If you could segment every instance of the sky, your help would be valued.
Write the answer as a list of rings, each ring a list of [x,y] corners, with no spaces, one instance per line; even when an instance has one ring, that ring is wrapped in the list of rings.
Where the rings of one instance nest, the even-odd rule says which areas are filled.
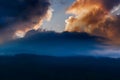
[[[88,0],[13,0],[12,2],[8,0],[0,0],[0,55],[12,55],[24,53],[27,54],[37,54],[41,55],[58,56],[78,56],[83,55],[87,56],[104,57],[120,58],[120,32],[119,34],[120,28],[120,0],[92,0],[94,1]]]
[[[44,29],[46,29],[50,31],[52,30],[53,31],[60,32],[64,31],[65,27],[65,21],[69,16],[69,14],[66,14],[66,11],[68,7],[72,4],[74,0],[51,0],[51,6],[53,10],[53,14],[52,18],[50,22],[45,22],[42,27]]]

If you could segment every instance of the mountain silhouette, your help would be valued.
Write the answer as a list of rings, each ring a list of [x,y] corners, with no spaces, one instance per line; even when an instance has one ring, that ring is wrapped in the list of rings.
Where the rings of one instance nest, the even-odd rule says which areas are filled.
[[[120,59],[107,58],[99,57],[81,56],[67,57],[63,57],[47,56],[43,56],[31,54],[16,54],[18,55],[10,56],[0,56],[0,80],[120,80]]]

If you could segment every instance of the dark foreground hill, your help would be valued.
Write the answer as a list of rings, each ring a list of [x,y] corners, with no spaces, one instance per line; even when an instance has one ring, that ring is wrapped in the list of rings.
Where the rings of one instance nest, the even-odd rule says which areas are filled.
[[[21,55],[9,56],[1,56],[0,59],[0,80],[120,80],[120,59],[102,58],[89,57],[85,56],[73,57],[59,57],[41,56],[37,55],[19,54]]]

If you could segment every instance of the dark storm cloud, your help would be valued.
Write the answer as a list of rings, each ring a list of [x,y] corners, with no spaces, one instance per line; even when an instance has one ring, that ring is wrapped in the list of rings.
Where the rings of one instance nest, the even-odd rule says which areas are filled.
[[[20,31],[24,33],[30,30],[36,28],[34,29],[38,28],[38,26],[40,26],[42,23],[43,18],[46,18],[48,10],[50,9],[50,4],[49,0],[11,0],[13,1],[7,0],[0,0],[0,38],[2,37],[2,39],[4,39],[3,37],[8,38],[14,37],[12,36],[14,35],[16,31]],[[38,25],[37,28],[36,25]]]
[[[116,5],[120,4],[120,0],[102,0],[103,2],[103,3],[108,10],[111,10],[114,6],[118,6]]]
[[[26,34],[26,37],[2,44],[1,46],[0,44],[0,55],[12,55],[24,53],[27,54],[36,54],[40,55],[55,56],[78,56],[82,55],[89,56],[95,56],[100,57],[100,56],[116,58],[120,57],[120,52],[119,47],[117,47],[104,43],[109,40],[106,39],[101,37],[95,36],[90,35],[86,33],[79,33],[71,32],[73,33],[65,32],[61,33],[49,32],[41,32],[37,33],[36,31],[31,31]]]
[[[31,31],[30,31],[27,33],[25,38],[22,39],[24,40],[28,39],[26,40],[32,40],[30,39],[35,40],[39,40],[37,41],[43,40],[47,40],[45,39],[49,40],[47,39],[55,41],[56,40],[79,40],[81,42],[85,42],[83,41],[87,42],[85,41],[92,42],[90,41],[94,42],[92,43],[97,42],[98,44],[99,40],[104,40],[102,41],[107,40],[105,38],[97,36],[93,36],[87,33],[81,33],[73,32],[69,32],[57,33],[52,31],[44,32],[38,32],[33,30]],[[32,37],[31,35],[32,33]]]
[[[15,40],[11,42],[3,44],[4,45],[0,45],[0,53],[3,53],[7,55],[7,54],[9,55],[22,53],[26,53],[30,54],[32,53],[42,55],[48,55],[59,56],[63,56],[80,55],[91,55],[90,51],[91,52],[94,48],[96,51],[97,47],[95,46],[100,45],[101,45],[103,40],[105,40],[104,38],[96,36],[93,36],[86,33],[73,33],[65,32],[61,33],[49,32],[42,32],[36,33],[35,31],[32,31],[28,32],[24,38]]]

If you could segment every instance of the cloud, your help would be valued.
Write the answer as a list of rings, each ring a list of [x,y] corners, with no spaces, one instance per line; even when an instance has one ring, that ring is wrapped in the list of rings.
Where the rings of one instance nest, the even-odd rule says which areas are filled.
[[[105,37],[110,39],[114,42],[112,43],[120,44],[119,42],[120,38],[119,32],[120,28],[120,19],[118,14],[117,16],[118,12],[117,14],[112,14],[111,11],[116,11],[116,7],[115,9],[116,5],[118,9],[119,6],[118,5],[120,4],[120,0],[110,0],[112,1],[106,0],[92,0],[94,1],[88,0],[77,0],[68,8],[67,13],[72,14],[74,15],[72,16],[70,16],[66,21],[66,27],[65,31],[74,32],[86,32],[92,35],[95,35]]]
[[[101,0],[106,9],[110,10],[114,8],[113,7],[118,5],[119,3],[120,5],[120,0],[110,0],[112,1],[108,0]]]
[[[115,46],[107,44],[105,42],[109,40],[102,37],[97,36],[93,36],[89,34],[85,33],[67,32],[60,33],[50,32],[37,32],[33,30],[33,31],[28,32],[24,38],[15,40],[10,42],[8,42],[4,44],[0,45],[0,54],[3,55],[12,55],[24,53],[27,54],[36,54],[40,55],[55,56],[82,56],[80,55],[87,56],[103,57],[107,57],[118,58],[120,57],[120,53],[119,46]]]
[[[42,23],[44,19],[48,19],[48,21],[52,14],[52,11],[50,7],[50,3],[49,0],[15,0],[11,1],[7,0],[0,0],[0,35],[1,41],[3,40],[19,37],[23,37],[27,31],[35,29],[34,30],[40,29],[39,28],[41,24],[42,26]]]
[[[93,50],[91,53],[95,54],[93,55],[101,56],[105,56],[115,58],[120,58],[120,52],[119,47],[114,47],[108,46],[106,47],[104,46],[99,47],[102,49]]]
[[[86,55],[91,55],[91,53],[90,53],[93,49],[97,49],[96,45],[101,45],[102,43],[105,39],[101,37],[93,36],[86,33],[73,33],[65,32],[61,33],[49,32],[41,32],[37,33],[34,31],[32,31],[25,35],[27,36],[25,37],[24,38],[15,40],[8,43],[6,43],[0,46],[0,53],[7,55],[7,54],[9,55],[22,53],[35,54],[43,55],[58,56],[69,56]]]

